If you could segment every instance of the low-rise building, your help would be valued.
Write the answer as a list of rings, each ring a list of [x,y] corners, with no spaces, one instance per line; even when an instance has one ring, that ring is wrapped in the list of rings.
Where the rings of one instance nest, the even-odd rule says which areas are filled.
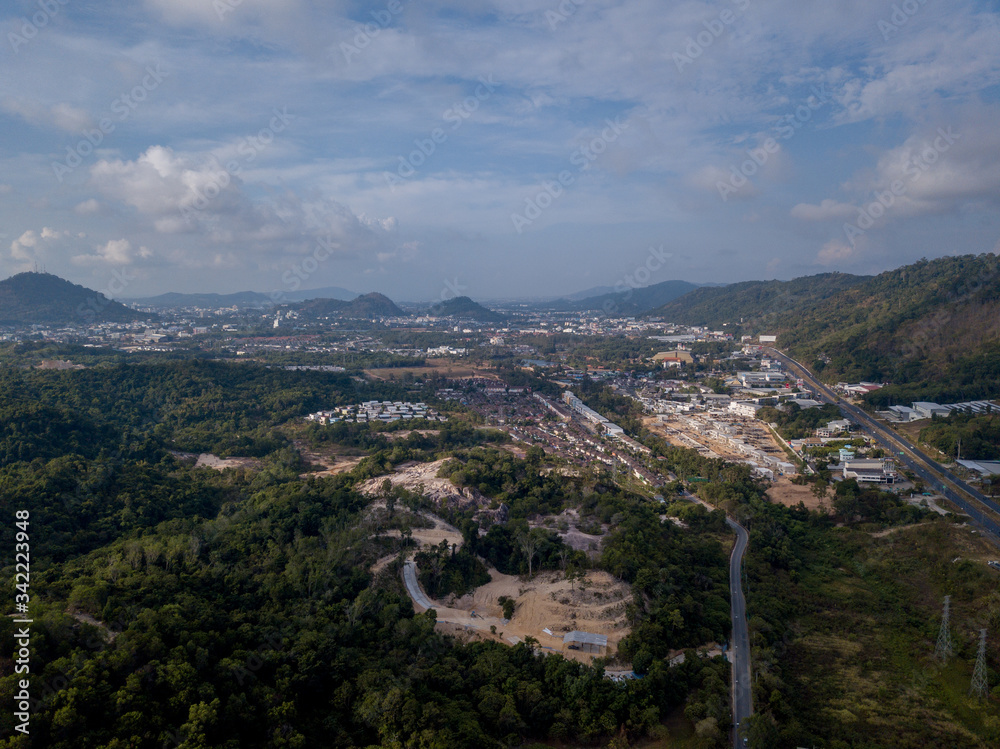
[[[858,460],[848,461],[843,464],[842,473],[844,479],[854,479],[860,483],[893,484],[896,479],[895,461],[891,458],[881,460]]]

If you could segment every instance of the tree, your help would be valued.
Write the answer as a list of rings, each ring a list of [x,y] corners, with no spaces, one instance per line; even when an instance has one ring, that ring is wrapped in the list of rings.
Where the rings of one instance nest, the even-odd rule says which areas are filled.
[[[517,534],[516,539],[521,550],[527,559],[529,568],[529,579],[533,575],[533,558],[537,552],[538,540],[537,536],[532,529],[526,532],[522,531]]]

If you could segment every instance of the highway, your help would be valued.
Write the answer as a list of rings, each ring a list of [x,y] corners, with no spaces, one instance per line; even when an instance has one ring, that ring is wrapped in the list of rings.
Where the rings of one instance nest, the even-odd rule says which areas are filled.
[[[804,365],[773,348],[768,347],[768,351],[813,388],[821,399],[836,404],[900,462],[971,517],[987,533],[983,534],[996,545],[1000,547],[1000,522],[989,516],[983,511],[987,508],[1000,515],[1000,504],[982,494],[925,454],[909,442],[881,424],[861,409],[843,401],[826,385],[818,381]]]
[[[749,537],[746,529],[728,517],[726,523],[737,533],[737,540],[732,552],[730,562],[730,574],[732,633],[730,645],[732,668],[733,719],[734,723],[733,746],[738,748],[743,746],[742,732],[747,718],[752,714],[751,673],[749,636],[746,612],[746,603],[742,585],[742,561],[749,542]]]

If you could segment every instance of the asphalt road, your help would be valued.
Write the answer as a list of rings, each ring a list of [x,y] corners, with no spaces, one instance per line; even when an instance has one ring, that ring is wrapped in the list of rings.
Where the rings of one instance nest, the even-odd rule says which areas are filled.
[[[782,361],[814,389],[822,400],[838,404],[844,413],[855,421],[901,463],[911,470],[930,487],[939,492],[972,518],[986,532],[984,536],[1000,547],[1000,523],[985,514],[982,509],[988,508],[1000,514],[1000,504],[985,496],[923,453],[912,444],[878,422],[861,409],[843,401],[828,387],[816,379],[806,367],[777,350],[768,348],[774,357]]]
[[[731,555],[730,564],[730,580],[732,627],[731,648],[733,688],[733,718],[734,722],[733,747],[743,747],[742,728],[746,725],[745,721],[752,713],[750,650],[745,598],[742,586],[742,561],[749,542],[748,532],[742,526],[731,519],[727,518],[727,524],[737,533],[737,540]]]

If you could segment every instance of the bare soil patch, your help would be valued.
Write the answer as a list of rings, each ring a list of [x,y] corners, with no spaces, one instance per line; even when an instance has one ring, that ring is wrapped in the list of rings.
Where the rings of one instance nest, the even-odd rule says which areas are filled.
[[[583,551],[596,558],[600,553],[605,534],[599,535],[587,534],[579,529],[580,518],[576,509],[568,509],[559,515],[551,518],[555,523],[539,522],[530,522],[531,527],[537,527],[556,532],[565,543],[575,550]],[[559,526],[566,525],[565,530]]]
[[[442,505],[456,505],[463,508],[474,507],[480,509],[487,508],[492,501],[471,487],[458,488],[447,478],[440,478],[436,475],[448,459],[443,459],[429,463],[404,463],[399,465],[395,473],[374,478],[364,482],[358,488],[363,494],[374,496],[379,493],[384,482],[388,479],[393,486],[400,486],[410,491],[421,494]]]
[[[789,479],[785,477],[778,477],[766,493],[773,501],[788,507],[794,507],[801,502],[810,510],[823,510],[830,512],[832,499],[828,496],[822,499],[816,497],[812,490],[812,485],[796,485]]]
[[[618,642],[630,632],[625,613],[626,605],[631,599],[630,587],[603,571],[589,571],[584,581],[568,581],[562,572],[539,572],[531,581],[490,570],[492,581],[460,599],[452,599],[435,608],[440,625],[483,639],[492,639],[511,645],[529,636],[537,640],[544,651],[557,653],[588,664],[598,655],[567,649],[562,640],[564,633],[577,630],[606,635],[608,639],[607,655],[615,653]],[[502,609],[497,599],[505,595],[515,601],[515,613],[509,622],[503,624]],[[490,632],[491,625],[496,627],[496,635]]]

